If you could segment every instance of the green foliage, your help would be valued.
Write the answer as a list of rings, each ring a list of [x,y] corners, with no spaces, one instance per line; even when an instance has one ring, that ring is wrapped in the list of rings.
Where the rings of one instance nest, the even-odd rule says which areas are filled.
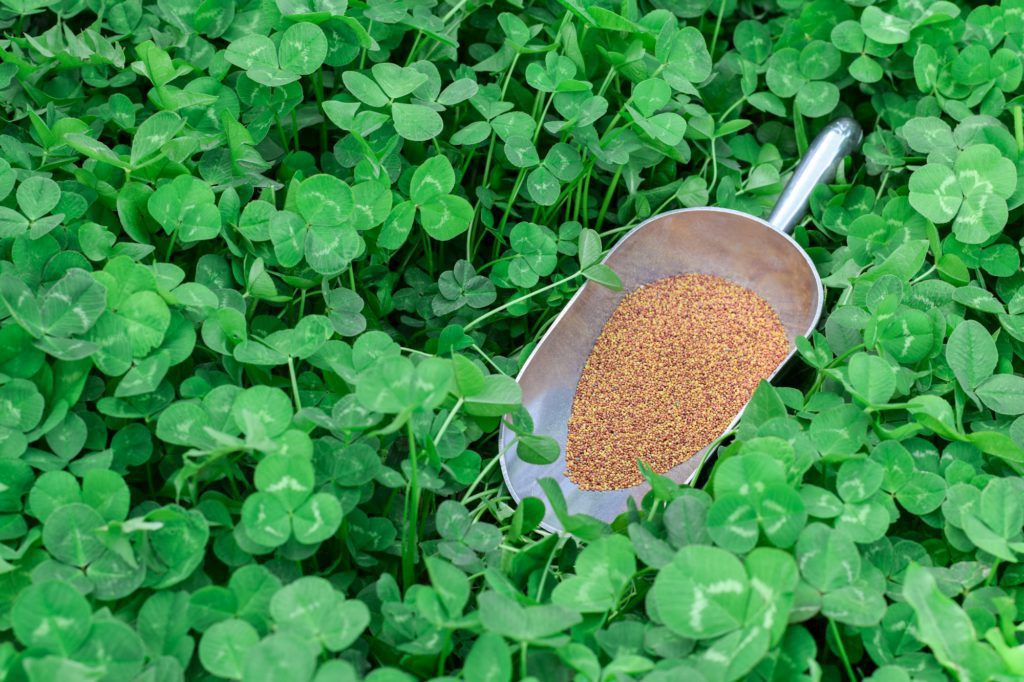
[[[1015,679],[1024,674],[1021,634],[1024,537],[1024,295],[1021,259],[1024,147],[1022,3],[782,1],[578,2],[260,0],[0,0],[0,92],[0,524],[0,678],[22,680],[440,681],[624,680]],[[561,308],[581,285],[622,287],[601,258],[623,233],[661,210],[709,204],[766,216],[814,132],[838,115],[854,115],[868,131],[859,157],[816,193],[795,237],[816,263],[827,289],[824,319],[776,387],[764,383],[696,487],[681,487],[646,470],[653,491],[611,525],[574,513],[551,480],[540,481],[550,498],[513,501],[502,485],[495,435],[502,422],[517,436],[519,456],[538,465],[558,460],[557,443],[534,432],[514,376]],[[565,537],[538,533],[547,505],[564,521]]]

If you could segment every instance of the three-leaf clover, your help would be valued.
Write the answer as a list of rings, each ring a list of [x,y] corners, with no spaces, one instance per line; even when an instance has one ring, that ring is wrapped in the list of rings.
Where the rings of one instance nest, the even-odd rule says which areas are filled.
[[[924,216],[937,223],[953,222],[953,232],[960,241],[967,244],[984,243],[1001,232],[1008,219],[1007,199],[1014,193],[1017,183],[1017,172],[1014,163],[1002,155],[995,146],[987,144],[978,144],[968,147],[959,154],[952,166],[940,163],[930,163],[915,170],[909,181],[911,205]]]
[[[448,158],[442,154],[430,158],[416,169],[412,176],[409,187],[409,200],[395,206],[381,230],[377,244],[390,249],[397,249],[405,242],[412,228],[413,221],[417,216],[424,230],[434,239],[444,241],[452,239],[468,229],[473,217],[473,208],[466,199],[451,193],[455,186],[455,172]]]
[[[766,81],[769,88],[776,95],[783,98],[795,97],[794,104],[803,115],[814,118],[825,116],[835,108],[839,101],[839,88],[828,80],[838,69],[841,64],[841,55],[834,45],[824,41],[816,40],[809,43],[801,50],[793,48],[784,48],[774,53],[769,60]]]
[[[60,225],[64,218],[62,213],[50,215],[51,211],[58,206],[62,195],[60,186],[51,179],[37,175],[32,175],[20,183],[16,191],[16,198],[20,213],[10,208],[0,206],[0,238],[18,236],[27,232],[32,239],[36,239],[48,233]]]
[[[182,175],[163,185],[150,195],[147,206],[150,213],[168,234],[172,234],[184,243],[213,239],[219,234],[221,226],[221,215],[215,203],[214,193],[207,183],[188,175]]]
[[[299,80],[301,76],[311,74],[320,67],[328,53],[328,41],[322,29],[314,23],[303,22],[293,24],[277,37],[277,42],[267,36],[256,34],[247,35],[231,42],[224,54],[227,61],[245,70],[247,76],[256,82],[269,87],[280,87]]]
[[[332,536],[342,521],[342,510],[337,498],[328,493],[314,491],[315,475],[312,462],[300,454],[294,455],[270,455],[258,463],[255,474],[256,492],[247,497],[242,508],[242,520],[247,534],[254,541],[267,547],[278,547],[293,537],[301,544],[317,544]]]
[[[294,209],[277,212],[270,220],[269,233],[279,262],[286,267],[295,266],[303,260],[317,273],[331,275],[343,272],[365,246],[353,223],[354,205],[353,190],[348,184],[331,175],[317,174],[293,186],[295,199],[288,204]]]

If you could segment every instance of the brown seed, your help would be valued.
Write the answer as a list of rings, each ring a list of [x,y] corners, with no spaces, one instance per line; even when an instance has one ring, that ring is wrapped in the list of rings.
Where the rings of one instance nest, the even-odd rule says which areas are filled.
[[[712,275],[690,274],[656,280],[626,295],[605,325],[584,367],[573,401],[566,446],[566,475],[582,490],[614,490],[638,485],[644,480],[636,465],[640,459],[657,472],[664,473],[693,456],[719,436],[749,399],[761,379],[769,377],[789,354],[788,338],[776,313],[763,298],[746,288]]]

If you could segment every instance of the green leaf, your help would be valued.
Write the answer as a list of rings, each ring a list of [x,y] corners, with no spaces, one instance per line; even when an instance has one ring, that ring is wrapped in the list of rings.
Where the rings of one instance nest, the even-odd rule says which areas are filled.
[[[333,536],[337,531],[343,516],[343,512],[337,498],[327,493],[316,493],[295,510],[293,520],[294,535],[297,541],[304,544],[314,544],[322,542]]]
[[[473,218],[474,209],[467,200],[461,197],[452,195],[444,195],[419,207],[420,213],[420,221],[428,235],[439,241],[448,241],[462,234],[468,229]]]
[[[734,555],[721,549],[699,546],[688,546],[680,550],[669,565],[662,569],[656,577],[652,594],[661,618],[672,631],[682,636],[697,639],[709,639],[726,634],[738,628],[743,623],[750,586],[745,568]]]
[[[432,157],[416,168],[410,184],[410,199],[417,204],[425,204],[450,193],[455,184],[455,173],[450,161],[443,154]]]
[[[84,134],[76,133],[69,133],[64,136],[64,141],[71,147],[80,153],[90,158],[124,169],[130,168],[130,164],[122,159],[105,144]]]
[[[83,567],[99,557],[105,550],[96,532],[104,523],[104,519],[93,509],[83,504],[69,504],[56,509],[47,519],[43,529],[43,541],[49,552],[57,559],[73,566]]]
[[[668,104],[671,98],[671,89],[665,81],[657,78],[650,78],[634,85],[631,100],[644,117],[650,116]]]
[[[106,308],[107,294],[105,288],[84,270],[75,268],[70,270],[48,290],[42,298],[40,308],[42,329],[48,334],[60,337],[83,334],[92,327]]]
[[[34,221],[50,213],[57,205],[60,200],[61,194],[59,186],[51,179],[39,176],[31,176],[22,182],[17,188],[16,197],[19,209],[30,221]]]
[[[271,493],[257,492],[247,497],[242,508],[242,518],[247,534],[255,541],[268,547],[277,547],[287,542],[291,533],[291,523],[287,509],[277,497]]]
[[[849,367],[849,380],[852,388],[870,405],[882,405],[888,402],[896,388],[896,375],[891,365],[878,356],[859,353],[850,358]]]
[[[196,178],[182,175],[159,187],[149,198],[147,205],[149,212],[168,234],[174,233],[184,242],[189,242],[213,239],[219,233],[221,226],[221,217],[214,202],[214,195],[208,184]]]
[[[164,300],[156,293],[149,291],[140,291],[127,298],[118,310],[118,316],[125,322],[134,357],[141,357],[149,354],[151,350],[161,344],[170,325],[170,312]]]
[[[308,682],[312,679],[316,666],[316,650],[310,648],[307,641],[294,634],[287,632],[280,632],[269,635],[263,639],[251,650],[244,667],[242,679],[248,682],[269,682],[286,678],[294,682]]]
[[[246,661],[259,641],[259,635],[255,628],[246,621],[238,619],[228,619],[215,624],[205,631],[199,643],[198,652],[199,659],[203,666],[209,673],[228,679],[242,679]]]
[[[891,14],[885,12],[875,6],[870,6],[865,8],[861,16],[861,25],[866,36],[872,40],[882,44],[898,44],[908,41],[910,34],[911,24],[907,21]]]
[[[172,141],[185,124],[181,117],[171,111],[161,111],[151,116],[139,126],[132,144],[130,159],[130,165],[137,168],[145,161],[150,160],[161,151],[164,146]]]
[[[820,591],[826,592],[853,584],[861,574],[861,559],[860,554],[853,542],[844,531],[830,528],[820,523],[814,523],[807,526],[801,534],[796,546],[796,557],[801,569],[801,573],[805,580]]]
[[[498,417],[511,411],[522,403],[522,391],[518,383],[510,377],[498,375],[485,376],[481,389],[466,397],[465,408],[470,415]]]
[[[1024,414],[1024,378],[1009,374],[996,374],[981,382],[976,389],[976,393],[983,403],[988,407],[999,414],[1014,415]]]
[[[963,195],[953,171],[947,166],[939,164],[928,164],[912,172],[910,179],[910,203],[917,211],[934,222],[943,223],[951,221],[959,212],[963,199]]]
[[[323,578],[306,576],[290,583],[275,594],[270,603],[270,611],[276,622],[282,630],[319,643],[330,651],[341,651],[353,642],[369,621],[369,612],[361,602],[355,601],[347,602],[337,593],[329,582]]]
[[[382,107],[388,104],[389,100],[382,90],[373,80],[359,72],[353,71],[347,71],[342,74],[342,79],[346,87],[356,98],[372,107]]]
[[[512,678],[512,665],[508,647],[502,637],[494,633],[484,632],[475,641],[466,657],[463,671],[467,679],[478,680],[482,682],[510,682]]]
[[[583,270],[583,274],[586,279],[593,281],[614,291],[618,291],[623,288],[621,280],[615,272],[609,267],[599,263],[590,266]]]
[[[996,367],[998,355],[995,343],[988,331],[979,323],[972,320],[966,320],[957,326],[950,335],[946,347],[946,359],[960,384],[967,391],[973,391],[983,381],[992,375]]]
[[[391,63],[384,62],[373,65],[371,69],[374,79],[390,99],[397,99],[412,93],[428,80],[427,75],[413,68],[401,67]]]
[[[307,75],[314,73],[323,63],[328,53],[328,41],[322,29],[314,24],[304,22],[291,25],[282,35],[278,51],[281,69],[294,74]]]
[[[254,386],[238,393],[231,407],[231,416],[238,428],[249,434],[263,434],[272,437],[282,434],[290,425],[292,418],[292,405],[287,395],[279,389],[263,386]]]
[[[840,94],[837,86],[830,82],[824,81],[812,81],[802,85],[796,94],[795,103],[801,113],[809,117],[814,118],[825,116],[834,110],[838,103]]]
[[[584,613],[608,611],[616,605],[622,591],[628,584],[636,570],[634,554],[630,541],[621,535],[614,535],[598,539],[586,547],[576,560],[575,576],[565,579],[556,586],[552,594],[552,602]]]
[[[903,587],[903,595],[914,611],[918,638],[929,646],[941,664],[972,678],[983,677],[987,674],[982,671],[993,669],[995,654],[978,642],[971,619],[954,601],[940,592],[929,570],[912,563],[907,569]]]
[[[391,107],[395,128],[399,135],[409,141],[427,141],[439,135],[443,129],[443,122],[439,114],[426,106],[415,104],[395,103]]]
[[[69,656],[86,640],[92,623],[92,613],[86,598],[66,582],[46,581],[29,586],[18,594],[11,615],[14,632],[23,645],[33,647],[45,652],[58,655]]]

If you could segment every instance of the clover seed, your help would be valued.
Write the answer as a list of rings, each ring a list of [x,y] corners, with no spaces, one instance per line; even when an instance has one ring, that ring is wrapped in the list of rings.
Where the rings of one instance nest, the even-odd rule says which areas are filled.
[[[573,400],[566,446],[566,475],[582,490],[615,490],[643,483],[636,461],[641,460],[657,472],[664,473],[695,455],[721,435],[751,396],[760,381],[770,376],[789,354],[789,341],[777,314],[763,298],[746,288],[713,275],[688,274],[659,279],[626,295],[603,328],[586,363]]]

